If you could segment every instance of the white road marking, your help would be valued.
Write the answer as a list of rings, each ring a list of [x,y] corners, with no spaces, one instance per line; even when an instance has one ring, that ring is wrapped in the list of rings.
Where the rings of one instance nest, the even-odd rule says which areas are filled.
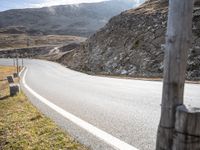
[[[39,100],[45,104],[49,107],[57,112],[61,115],[66,118],[80,127],[84,129],[98,138],[102,140],[113,147],[114,148],[118,150],[138,150],[138,149],[113,136],[100,129],[81,119],[68,112],[54,104],[49,101],[48,100],[37,93],[27,85],[25,79],[28,69],[26,69],[22,78],[22,82],[25,88],[34,96]],[[23,70],[19,73],[21,74],[24,70],[26,68],[23,68]]]
[[[19,77],[20,77],[22,73],[25,69],[25,67],[23,67],[21,71],[19,73]]]

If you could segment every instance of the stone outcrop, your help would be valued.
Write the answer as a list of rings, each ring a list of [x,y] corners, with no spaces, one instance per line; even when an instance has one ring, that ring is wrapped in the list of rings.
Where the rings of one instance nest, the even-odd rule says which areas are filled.
[[[167,3],[161,3],[160,0],[151,0],[146,2],[136,9],[132,9],[124,12],[119,15],[112,18],[107,25],[94,34],[79,48],[61,57],[59,61],[69,67],[76,70],[98,74],[120,75],[124,75],[136,77],[162,77],[163,71],[164,47],[167,22],[167,17],[168,7]],[[194,9],[193,26],[193,44],[188,55],[187,79],[196,80],[200,80],[200,8],[197,4]]]

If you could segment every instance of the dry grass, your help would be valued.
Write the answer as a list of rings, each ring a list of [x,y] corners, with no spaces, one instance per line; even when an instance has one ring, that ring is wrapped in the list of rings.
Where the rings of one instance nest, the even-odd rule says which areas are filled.
[[[10,67],[0,66],[0,98],[6,96],[8,92],[8,86],[6,78],[8,75],[12,75],[16,70],[16,69],[15,67],[11,67],[10,65]]]
[[[15,71],[16,73],[16,68],[11,66],[10,67],[0,66],[0,81],[4,80],[7,76],[8,75],[10,75],[14,73]]]
[[[29,43],[28,41],[30,47],[52,45],[56,45],[65,44],[69,42],[73,42],[80,41],[84,40],[84,38],[75,36],[61,35],[56,35],[38,36],[29,36],[25,34],[4,34],[0,33],[0,49],[17,48],[26,48],[27,46],[27,39],[29,39]]]
[[[6,86],[0,89],[0,93],[4,93],[0,97],[0,150],[33,150],[31,149],[38,150],[63,150],[61,149],[70,150],[86,150],[87,148],[80,144],[72,138],[66,133],[61,130],[56,124],[42,114],[28,101],[26,96],[22,93],[21,93],[14,97],[9,97],[8,94],[7,81],[0,81],[0,85],[4,84]],[[10,67],[6,67],[0,66],[0,77],[2,78],[14,72],[14,68]]]

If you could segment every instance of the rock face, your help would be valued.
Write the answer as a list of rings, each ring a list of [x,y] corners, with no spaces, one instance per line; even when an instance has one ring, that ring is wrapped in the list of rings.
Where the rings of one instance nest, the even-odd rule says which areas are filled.
[[[167,22],[167,14],[168,10],[167,3],[161,3],[160,0],[151,0],[146,2],[138,8],[129,10],[124,12],[119,15],[112,18],[107,25],[100,30],[89,38],[79,49],[63,56],[59,61],[71,68],[82,71],[91,72],[98,74],[125,75],[137,77],[162,77],[163,72],[164,46],[161,45],[165,43],[165,37]],[[200,79],[200,49],[199,51],[200,43],[200,7],[196,6],[194,9],[193,28],[193,44],[189,53],[188,58],[187,79],[198,80]]]
[[[116,15],[125,10],[132,8],[136,3],[132,1],[126,0],[113,0],[97,3],[93,3],[73,5],[67,5],[48,7],[32,9],[27,9],[11,10],[0,12],[0,28],[8,28],[9,33],[13,31],[14,33],[19,32],[19,28],[24,30],[28,33],[32,35],[44,34],[45,35],[53,34],[66,35],[70,35],[87,36],[93,33],[97,30],[105,25],[110,18]]]

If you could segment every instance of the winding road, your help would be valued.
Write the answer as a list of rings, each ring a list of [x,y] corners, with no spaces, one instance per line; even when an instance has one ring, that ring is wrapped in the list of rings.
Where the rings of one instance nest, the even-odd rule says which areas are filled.
[[[33,104],[44,113],[55,121],[59,125],[82,143],[88,146],[92,149],[99,150],[122,149],[126,150],[130,149],[151,150],[155,149],[156,134],[160,116],[160,108],[162,89],[162,82],[156,81],[148,81],[125,79],[119,79],[104,77],[93,76],[85,74],[68,69],[61,65],[56,63],[40,60],[27,60],[23,61],[27,69],[22,72],[22,88]],[[192,106],[200,107],[200,84],[186,84],[185,91],[185,103]],[[0,65],[12,65],[12,60],[0,59]],[[39,99],[41,96],[43,100]],[[65,115],[61,115],[63,112]],[[73,118],[67,118],[66,116]]]

